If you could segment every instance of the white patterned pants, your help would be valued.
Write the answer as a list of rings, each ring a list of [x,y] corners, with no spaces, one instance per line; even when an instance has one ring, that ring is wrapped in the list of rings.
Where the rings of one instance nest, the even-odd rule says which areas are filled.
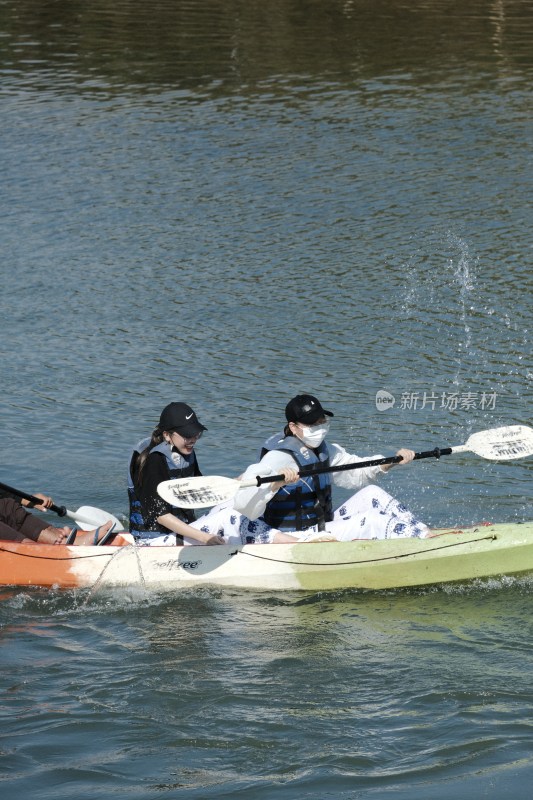
[[[339,541],[348,541],[356,539],[385,539],[415,537],[423,539],[429,532],[428,527],[414,517],[410,511],[380,487],[371,484],[352,496],[335,511],[333,520],[326,524],[326,532]],[[250,520],[234,510],[229,502],[216,507],[191,524],[192,526],[211,535],[222,535],[228,544],[263,544],[271,543],[277,530],[272,528],[262,520]],[[317,525],[300,532],[286,531],[303,542],[318,530]],[[185,544],[195,544],[190,540]]]

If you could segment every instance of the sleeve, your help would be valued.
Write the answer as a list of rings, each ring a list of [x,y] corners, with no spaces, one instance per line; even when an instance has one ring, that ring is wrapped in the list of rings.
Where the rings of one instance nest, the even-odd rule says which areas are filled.
[[[263,514],[267,504],[276,494],[271,488],[272,484],[266,483],[258,487],[254,486],[240,489],[234,497],[234,508],[250,520],[255,520]],[[259,463],[249,466],[241,477],[244,480],[252,480],[258,476],[276,475],[286,466],[295,466],[295,461],[289,453],[278,451],[268,451]]]
[[[136,494],[141,504],[144,520],[148,530],[158,523],[156,521],[159,516],[168,513],[172,513],[173,507],[161,498],[157,492],[157,486],[161,482],[169,479],[168,469],[164,457],[159,453],[151,453],[147,459],[143,471],[142,482],[141,486],[136,479],[135,483],[135,488]]]
[[[0,488],[0,499],[8,499],[15,500],[18,504],[22,505],[22,498],[18,495],[12,493],[6,488],[4,489]]]
[[[346,489],[357,491],[374,482],[384,473],[379,466],[363,468],[332,473],[332,477],[334,484]],[[344,448],[337,444],[333,444],[329,446],[330,452],[330,462],[331,466],[340,466],[346,464],[355,463],[372,459],[382,458],[383,456],[379,454],[362,458],[358,456],[348,453]]]

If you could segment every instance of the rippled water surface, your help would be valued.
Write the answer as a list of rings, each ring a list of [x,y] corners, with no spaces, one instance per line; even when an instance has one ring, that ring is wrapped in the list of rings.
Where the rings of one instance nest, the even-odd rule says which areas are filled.
[[[2,758],[7,796],[85,798],[114,796],[215,798],[326,797],[504,797],[511,791],[524,799],[531,772],[531,585],[527,583],[476,587],[466,592],[380,595],[272,596],[208,592],[173,598],[118,595],[91,599],[21,593],[3,596]]]
[[[0,480],[30,491],[44,490],[72,509],[87,503],[121,515],[126,512],[125,471],[130,446],[151,431],[163,406],[177,398],[191,403],[208,429],[197,449],[203,473],[235,475],[254,459],[264,438],[280,426],[286,401],[299,390],[315,392],[335,413],[332,438],[360,455],[461,444],[475,431],[507,424],[531,424],[531,228],[533,9],[527,0],[418,0],[239,1],[235,0],[62,3],[4,0],[0,4],[0,203],[3,468]],[[531,583],[526,579],[416,593],[267,596],[214,591],[173,597],[5,590],[0,604],[1,790],[3,798],[177,797],[424,799],[529,797],[532,742]],[[531,520],[531,460],[498,464],[462,454],[392,472],[385,485],[431,525]],[[378,411],[375,394],[383,390],[394,397],[394,407]]]

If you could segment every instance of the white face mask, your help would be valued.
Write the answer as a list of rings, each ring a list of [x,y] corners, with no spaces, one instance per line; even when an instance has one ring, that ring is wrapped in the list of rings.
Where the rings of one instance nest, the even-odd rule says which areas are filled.
[[[329,430],[330,426],[330,422],[326,422],[312,426],[301,426],[300,430],[303,431],[299,434],[299,438],[309,447],[314,448],[319,447],[324,440]]]

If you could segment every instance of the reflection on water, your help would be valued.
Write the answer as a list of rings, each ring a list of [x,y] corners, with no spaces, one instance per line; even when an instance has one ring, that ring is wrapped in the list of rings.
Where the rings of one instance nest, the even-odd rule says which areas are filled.
[[[285,76],[299,76],[300,90],[311,93],[316,79],[352,85],[378,80],[395,72],[406,82],[418,73],[418,79],[440,82],[453,71],[458,82],[466,69],[491,70],[503,80],[521,78],[524,63],[531,63],[528,30],[531,20],[529,0],[478,0],[465,9],[461,3],[416,1],[408,4],[389,0],[334,0],[326,5],[284,0],[273,0],[269,3],[210,0],[204,3],[123,1],[110,6],[106,2],[55,4],[43,4],[30,0],[2,3],[0,19],[4,40],[3,74],[26,74],[34,86],[86,93],[151,90],[155,87],[207,93],[213,96],[234,92],[269,91],[283,96],[286,92]]]

